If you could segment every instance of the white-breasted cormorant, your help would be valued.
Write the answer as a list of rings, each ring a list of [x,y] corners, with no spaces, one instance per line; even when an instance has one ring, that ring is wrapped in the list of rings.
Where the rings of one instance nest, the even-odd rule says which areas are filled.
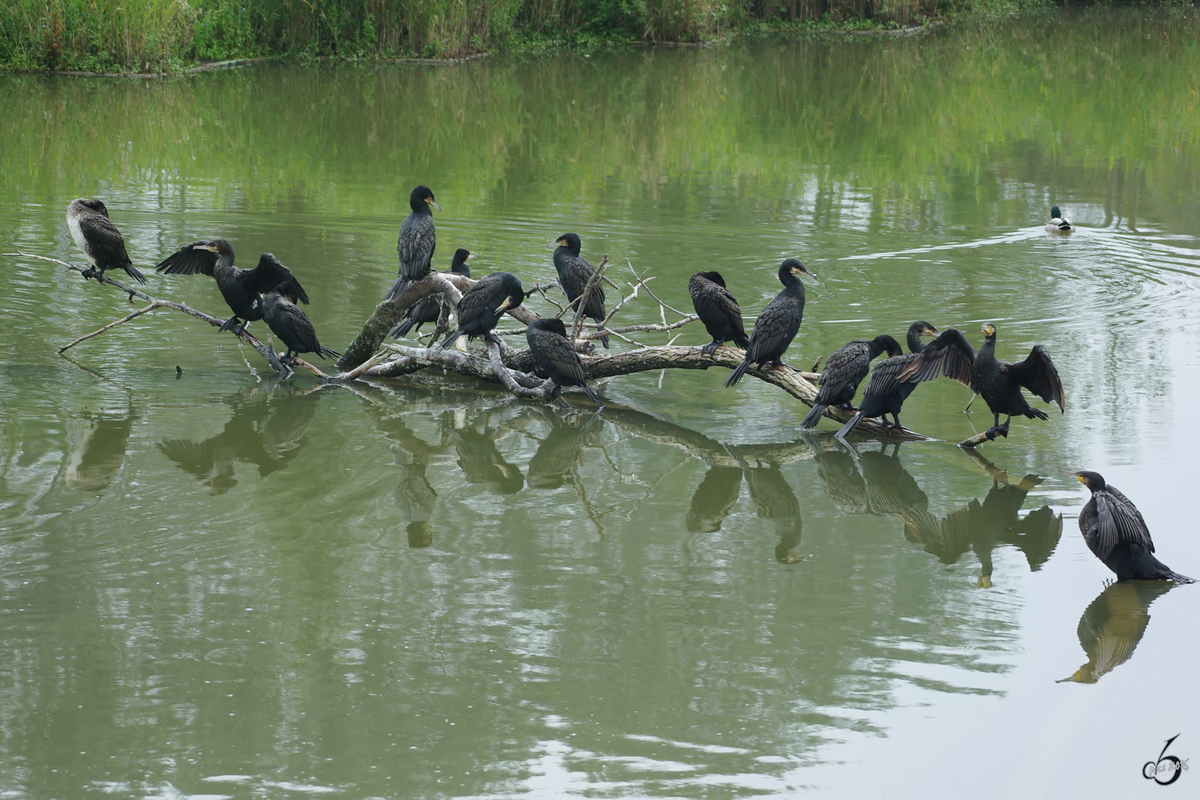
[[[586,376],[579,356],[568,337],[565,325],[559,318],[541,318],[529,323],[526,332],[529,348],[540,371],[553,381],[552,397],[559,395],[562,386],[580,386],[599,409],[605,408],[600,399],[586,382]]]
[[[99,277],[108,269],[121,268],[132,278],[143,284],[147,282],[145,277],[133,266],[128,256],[122,234],[110,220],[106,207],[102,201],[88,198],[77,198],[70,202],[67,210],[66,219],[72,238],[92,266],[82,272],[84,278]]]
[[[1131,580],[1167,580],[1182,583],[1193,583],[1193,579],[1174,572],[1154,556],[1155,548],[1143,517],[1134,504],[1116,488],[1107,484],[1102,476],[1094,472],[1083,471],[1073,473],[1077,480],[1090,490],[1092,496],[1079,514],[1079,526],[1085,542],[1094,555],[1116,574],[1118,581]]]
[[[897,428],[902,428],[898,415],[906,399],[916,388],[916,382],[904,382],[898,377],[917,357],[925,347],[919,337],[937,335],[937,329],[924,320],[912,323],[906,334],[906,342],[910,350],[909,354],[891,357],[877,364],[872,371],[858,409],[835,435],[842,439],[855,428],[864,417],[879,418],[885,427],[889,424],[886,419],[887,414],[892,414]]]
[[[220,327],[220,331],[234,330],[242,319],[246,323],[263,318],[262,293],[269,292],[285,281],[294,283],[296,299],[306,304],[310,301],[301,285],[288,268],[271,253],[262,253],[257,268],[246,270],[234,266],[234,250],[224,238],[211,241],[198,241],[184,247],[161,262],[156,268],[158,273],[187,275],[202,274],[214,277],[223,297],[234,314]]]
[[[552,258],[558,275],[560,285],[569,302],[574,303],[582,294],[595,271],[589,263],[580,256],[581,244],[580,238],[575,233],[565,233],[551,244],[557,245]],[[586,299],[578,304],[576,308],[575,317],[582,315],[602,324],[606,317],[605,306],[605,296],[601,280],[596,280],[593,285]],[[608,336],[603,336],[599,338],[603,347],[609,348]]]
[[[849,409],[859,385],[868,372],[872,360],[886,351],[889,358],[901,356],[903,352],[897,341],[889,335],[883,333],[872,340],[854,340],[841,347],[828,358],[819,380],[820,388],[812,408],[800,424],[806,429],[815,427],[828,406],[833,405]]]
[[[409,307],[403,321],[394,329],[390,335],[397,338],[404,336],[411,330],[418,332],[424,323],[437,321],[440,315],[443,301],[443,293],[438,293],[426,296]],[[452,261],[451,273],[470,277],[470,270],[466,263],[472,255],[468,250],[460,248],[456,252]]]
[[[441,212],[440,206],[435,202],[433,191],[421,184],[413,190],[410,196],[411,213],[403,222],[399,230],[397,248],[399,259],[399,276],[384,298],[389,299],[402,294],[407,282],[424,276],[430,271],[432,258],[436,247],[436,232],[430,206]]]
[[[812,275],[797,258],[787,258],[781,264],[778,271],[778,277],[784,288],[764,309],[757,318],[747,346],[745,359],[724,383],[726,387],[736,384],[752,364],[758,364],[761,369],[782,365],[781,357],[793,340],[801,325],[805,301],[805,291],[802,281],[796,276],[802,273]]]
[[[728,290],[721,274],[715,271],[695,273],[689,280],[689,290],[695,311],[713,340],[702,348],[704,355],[711,356],[720,345],[727,341],[732,341],[743,350],[749,346],[749,340],[745,333],[739,303]]]

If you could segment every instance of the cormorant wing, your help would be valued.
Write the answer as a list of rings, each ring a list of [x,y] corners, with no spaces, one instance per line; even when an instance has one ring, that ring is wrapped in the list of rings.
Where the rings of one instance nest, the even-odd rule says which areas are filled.
[[[254,290],[264,294],[269,292],[283,282],[290,281],[295,285],[297,292],[297,299],[301,302],[306,304],[310,302],[307,295],[293,273],[271,253],[263,253],[256,268],[247,272],[247,279]]]
[[[1096,502],[1097,516],[1096,542],[1098,549],[1095,554],[1103,560],[1109,555],[1118,543],[1123,542],[1145,548],[1149,553],[1154,553],[1154,547],[1147,527],[1139,511],[1124,497],[1110,487],[1105,491],[1098,491],[1093,496]]]
[[[436,231],[431,217],[417,217],[409,216],[401,227],[398,239],[397,248],[401,265],[407,265],[410,273],[419,274],[430,267],[436,247]],[[400,275],[405,276],[403,269]]]
[[[751,336],[751,341],[756,353],[773,353],[790,344],[798,332],[801,325],[801,315],[795,312],[797,305],[792,299],[781,293],[765,307],[756,320]]]
[[[79,226],[97,262],[101,264],[130,264],[122,234],[106,215],[98,213],[87,213],[79,215]]]
[[[699,312],[702,307],[708,317],[709,316],[728,320],[736,335],[746,336],[742,320],[740,305],[730,292],[721,285],[713,281],[712,287],[693,296],[693,302]]]
[[[819,385],[833,384],[839,387],[847,385],[852,382],[856,384],[866,375],[869,368],[869,344],[864,340],[853,340],[835,351],[826,362],[819,379]]]
[[[562,375],[579,384],[584,384],[586,377],[580,359],[568,339],[555,333],[545,332],[539,343],[545,354]]]
[[[972,385],[972,373],[976,352],[971,344],[961,332],[953,328],[948,328],[928,344],[898,377],[898,382],[921,382],[946,377],[968,386]]]
[[[889,394],[897,390],[900,384],[904,382],[901,377],[916,359],[916,354],[908,354],[889,358],[877,363],[871,372],[871,376],[864,391],[864,396],[880,396]]]
[[[1032,348],[1030,355],[1024,361],[1013,364],[1002,364],[1001,370],[1013,376],[1019,384],[1041,398],[1045,402],[1054,402],[1058,404],[1061,411],[1065,412],[1065,401],[1064,392],[1058,372],[1045,349],[1039,344]]]
[[[484,277],[466,292],[462,296],[456,309],[459,327],[477,319],[488,310],[489,305],[492,305],[492,313],[494,317],[494,310],[503,300],[505,293],[498,280],[489,280],[490,275]]]
[[[155,268],[158,273],[187,275],[202,274],[212,277],[214,273],[214,269],[219,257],[217,253],[204,249],[197,249],[209,244],[209,241],[201,240],[185,246],[173,254],[162,260]]]

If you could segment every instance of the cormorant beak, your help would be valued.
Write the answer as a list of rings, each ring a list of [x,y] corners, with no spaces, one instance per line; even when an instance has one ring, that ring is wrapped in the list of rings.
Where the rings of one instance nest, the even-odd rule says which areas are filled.
[[[921,331],[920,336],[934,336],[938,335],[938,331],[933,326],[927,326]]]
[[[560,239],[555,241],[548,243],[544,246],[548,249],[554,249],[558,247],[566,247],[566,239]]]
[[[194,246],[193,250],[203,250],[215,253],[218,251],[215,245],[209,244],[204,245],[200,245]]]
[[[432,196],[424,197],[425,202],[433,207],[440,212],[441,210],[440,206],[435,201]]]
[[[793,266],[790,271],[794,274],[803,274],[808,276],[816,280],[817,276],[802,265],[798,267]]]
[[[500,316],[502,313],[513,305],[511,297],[506,297],[498,308],[496,312],[496,316]]]

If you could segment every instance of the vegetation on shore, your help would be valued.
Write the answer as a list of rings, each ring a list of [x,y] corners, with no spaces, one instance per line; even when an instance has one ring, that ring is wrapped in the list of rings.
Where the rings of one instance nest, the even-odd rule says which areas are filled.
[[[356,58],[460,58],[483,52],[535,50],[566,45],[587,46],[638,41],[688,43],[711,41],[733,31],[791,28],[837,29],[898,27],[1003,3],[1022,8],[1047,0],[489,0],[465,3],[458,0],[9,0],[0,7],[0,67],[25,71],[45,70],[156,73],[216,60],[265,56]]]

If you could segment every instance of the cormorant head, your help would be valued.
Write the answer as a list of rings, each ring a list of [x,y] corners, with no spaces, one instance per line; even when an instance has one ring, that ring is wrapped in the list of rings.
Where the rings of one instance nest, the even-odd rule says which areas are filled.
[[[466,249],[460,248],[456,250],[452,262],[451,271],[457,274],[465,275],[469,277],[470,273],[469,267],[466,266],[466,262],[472,257],[472,253]]]
[[[913,323],[908,330],[918,336],[936,336],[938,333],[937,329],[931,324],[922,320]]]
[[[1099,473],[1088,471],[1082,471],[1073,473],[1077,480],[1093,492],[1102,490],[1107,486],[1104,479]]]
[[[903,350],[897,341],[889,335],[884,334],[876,337],[874,341],[875,345],[880,348],[883,352],[886,352],[888,358],[903,355]]]
[[[441,212],[440,206],[435,201],[433,192],[427,187],[423,185],[418,185],[412,192],[410,196],[410,208],[417,213],[429,213],[427,206],[431,206]]]
[[[541,318],[533,321],[529,326],[531,328],[554,333],[565,338],[567,337],[567,332],[565,324],[561,318]]]
[[[785,268],[792,274],[804,274],[815,277],[797,258],[789,258],[781,263],[781,269]]]
[[[213,253],[233,259],[234,253],[232,246],[227,240],[222,239],[218,239],[208,242],[195,244],[192,249],[199,250],[206,250]]]
[[[578,256],[581,249],[581,241],[578,235],[574,233],[565,233],[556,240],[548,245],[548,247],[564,247],[574,256]]]
[[[721,273],[714,271],[709,272],[704,272],[696,273],[695,277],[699,277],[705,279],[722,287],[722,288],[726,288],[726,284]]]
[[[289,280],[278,284],[272,291],[286,298],[295,305],[298,301],[299,293],[298,288],[294,282]]]
[[[102,215],[107,218],[109,215],[105,204],[100,200],[89,198],[78,198],[75,202]]]
[[[981,327],[981,331],[986,339],[994,339],[996,336],[996,328],[994,323],[990,322],[986,322]]]
[[[506,297],[497,309],[496,316],[500,316],[506,310],[520,306],[525,296],[523,288],[519,279],[511,273],[502,272],[494,274],[499,276],[501,290],[506,293]]]

